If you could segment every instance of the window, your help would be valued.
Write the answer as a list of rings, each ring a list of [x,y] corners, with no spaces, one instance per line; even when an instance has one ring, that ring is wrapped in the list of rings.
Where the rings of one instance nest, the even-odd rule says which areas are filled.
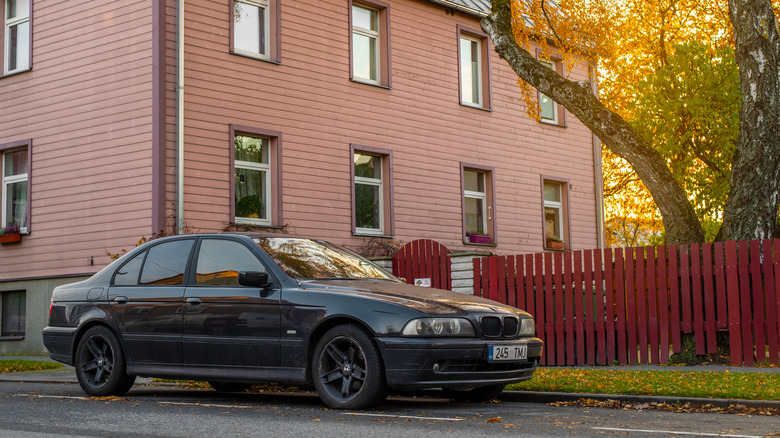
[[[393,234],[391,206],[391,171],[392,167],[390,151],[362,146],[352,145],[353,214],[353,230],[356,234],[379,235],[389,235]]]
[[[211,239],[203,239],[200,247],[196,273],[196,284],[201,285],[227,285],[238,286],[239,272],[243,271],[266,272],[265,267],[249,249],[239,242]]]
[[[464,242],[480,244],[495,244],[495,231],[493,185],[493,176],[492,169],[485,167],[461,164],[462,180],[463,206],[463,228]]]
[[[2,337],[22,337],[25,335],[26,323],[26,291],[10,291],[8,292],[0,292],[2,299],[0,303],[2,307],[1,311],[2,319]]]
[[[233,141],[233,147],[231,151],[233,166],[232,201],[233,216],[235,223],[248,225],[267,226],[279,226],[281,222],[281,197],[279,192],[280,182],[280,154],[281,134],[277,132],[230,125]]]
[[[460,90],[460,102],[464,105],[482,108],[490,108],[490,87],[488,63],[488,48],[486,35],[478,31],[465,30],[459,27],[459,45],[458,49]]]
[[[563,249],[569,247],[568,242],[569,224],[567,208],[567,189],[568,183],[564,181],[560,181],[543,179],[544,221],[545,248],[552,249]]]
[[[540,121],[544,123],[562,126],[565,126],[564,113],[564,107],[542,93],[538,93],[538,98],[540,109]],[[560,60],[540,60],[540,63],[555,71],[559,74],[562,74],[562,65]]]
[[[145,285],[179,285],[183,284],[185,271],[189,256],[194,240],[179,240],[159,244],[150,248],[144,262],[140,278],[140,284]]]
[[[30,229],[29,224],[29,199],[30,191],[29,182],[30,141],[13,143],[6,145],[0,145],[0,154],[2,169],[0,174],[1,186],[0,198],[2,202],[2,220],[0,227],[4,227],[11,224],[17,225],[23,233],[28,233]],[[19,149],[19,145],[25,146]]]
[[[355,81],[390,87],[390,54],[388,28],[389,16],[386,4],[378,1],[351,2],[350,15],[351,37],[350,41],[351,61],[351,79]]]
[[[31,49],[30,18],[31,0],[4,0],[4,19],[5,23],[4,30],[4,74],[10,74],[30,69]]]
[[[231,52],[238,54],[276,62],[280,62],[279,13],[279,0],[233,0],[231,12]]]

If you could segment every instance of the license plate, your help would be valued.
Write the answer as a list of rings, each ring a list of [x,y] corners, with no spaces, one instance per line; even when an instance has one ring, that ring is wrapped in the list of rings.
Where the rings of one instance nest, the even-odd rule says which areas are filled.
[[[527,345],[511,346],[496,346],[488,345],[488,362],[503,361],[512,361],[525,360],[527,357]]]

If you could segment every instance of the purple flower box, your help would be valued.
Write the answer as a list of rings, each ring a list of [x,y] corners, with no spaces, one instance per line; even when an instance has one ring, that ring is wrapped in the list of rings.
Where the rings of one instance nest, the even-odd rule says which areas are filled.
[[[474,243],[486,244],[490,244],[491,240],[490,236],[476,235],[470,235],[469,238],[469,242]]]

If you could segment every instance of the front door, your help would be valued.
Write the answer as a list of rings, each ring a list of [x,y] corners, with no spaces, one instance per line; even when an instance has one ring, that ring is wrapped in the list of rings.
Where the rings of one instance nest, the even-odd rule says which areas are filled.
[[[241,271],[267,272],[266,267],[251,250],[240,241],[221,238],[203,238],[199,247],[195,271],[195,284],[186,288],[183,332],[184,362],[193,365],[220,366],[278,367],[280,363],[280,301],[281,291],[278,285],[272,281],[272,285],[263,289],[238,285],[238,276]]]

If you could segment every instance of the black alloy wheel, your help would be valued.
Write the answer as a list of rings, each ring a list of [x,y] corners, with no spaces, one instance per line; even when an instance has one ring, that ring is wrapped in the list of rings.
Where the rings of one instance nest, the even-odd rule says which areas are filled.
[[[340,409],[363,409],[377,405],[387,397],[387,391],[381,357],[369,333],[356,325],[342,325],[330,329],[319,341],[313,357],[312,369],[314,384],[321,399],[330,407]]]
[[[94,396],[123,395],[131,388],[135,380],[135,376],[127,376],[126,371],[126,364],[122,350],[117,338],[111,330],[102,326],[97,326],[88,330],[81,339],[77,347],[75,365],[77,377],[80,385],[87,394]]]

